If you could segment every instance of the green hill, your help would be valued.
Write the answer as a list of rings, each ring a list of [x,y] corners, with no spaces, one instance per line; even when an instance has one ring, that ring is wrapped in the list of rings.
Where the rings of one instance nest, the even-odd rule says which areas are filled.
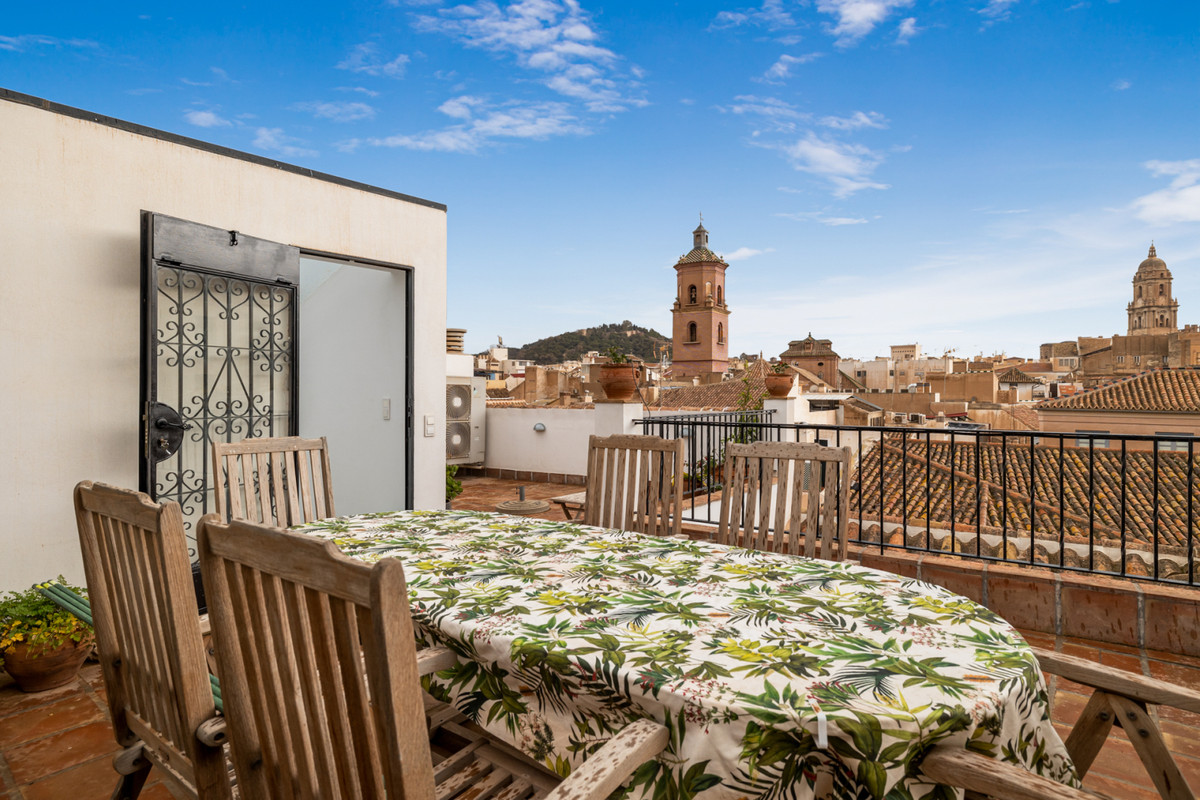
[[[580,360],[585,353],[595,350],[605,355],[610,348],[615,347],[622,353],[636,355],[647,361],[658,361],[660,357],[659,346],[670,345],[670,340],[654,330],[642,328],[627,320],[617,324],[607,324],[564,333],[535,341],[518,348],[509,348],[509,357],[515,359],[529,359],[538,364],[552,364],[570,360]]]

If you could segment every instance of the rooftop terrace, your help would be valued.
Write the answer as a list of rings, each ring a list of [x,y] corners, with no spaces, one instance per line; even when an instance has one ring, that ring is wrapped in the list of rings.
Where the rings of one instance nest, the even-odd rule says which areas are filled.
[[[109,724],[103,684],[98,665],[88,664],[74,684],[44,693],[25,695],[0,673],[0,800],[108,799],[116,782],[110,759],[118,750]],[[1147,649],[1022,630],[1032,644],[1200,690],[1200,658]],[[1084,786],[1122,800],[1154,800],[1157,796],[1123,731],[1115,729],[1087,777]],[[545,499],[579,490],[579,486],[467,476],[463,476],[464,494],[454,501],[457,508],[492,511],[499,502],[516,498],[518,486],[525,486],[528,499]],[[1191,787],[1200,787],[1200,715],[1165,708],[1161,710],[1161,725],[1168,745]],[[1086,703],[1085,688],[1055,677],[1049,685],[1053,701],[1053,720],[1064,738]],[[148,787],[140,796],[146,800],[162,800],[171,796],[152,771]],[[543,518],[562,519],[561,512],[554,506]]]

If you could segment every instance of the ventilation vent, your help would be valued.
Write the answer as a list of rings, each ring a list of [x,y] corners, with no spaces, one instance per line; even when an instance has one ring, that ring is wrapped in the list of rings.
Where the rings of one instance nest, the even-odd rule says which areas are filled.
[[[448,385],[446,391],[446,412],[448,420],[461,420],[469,418],[471,411],[471,387],[467,385]]]
[[[470,456],[471,431],[469,422],[448,422],[447,429],[446,454],[448,458],[464,458]]]

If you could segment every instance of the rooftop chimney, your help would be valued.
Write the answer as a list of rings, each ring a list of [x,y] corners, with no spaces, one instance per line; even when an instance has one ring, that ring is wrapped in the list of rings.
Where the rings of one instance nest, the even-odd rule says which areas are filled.
[[[446,349],[448,353],[464,353],[464,338],[466,333],[466,329],[452,328],[446,328]]]

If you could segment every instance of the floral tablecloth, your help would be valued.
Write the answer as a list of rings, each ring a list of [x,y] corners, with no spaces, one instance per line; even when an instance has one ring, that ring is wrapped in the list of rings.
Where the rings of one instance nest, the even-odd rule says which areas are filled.
[[[993,613],[940,587],[857,566],[535,519],[465,511],[413,511],[324,520],[298,529],[330,540],[351,557],[369,561],[393,555],[404,562],[413,612],[423,636],[457,650],[461,665],[433,676],[428,689],[563,776],[632,719],[649,717],[666,724],[672,735],[665,755],[640,767],[627,789],[630,796],[656,799],[801,798],[830,793],[839,798],[946,798],[955,794],[915,779],[915,763],[933,743],[950,742],[1024,766],[1058,781],[1079,785],[1063,744],[1050,723],[1046,691],[1034,658],[1019,634]]]

